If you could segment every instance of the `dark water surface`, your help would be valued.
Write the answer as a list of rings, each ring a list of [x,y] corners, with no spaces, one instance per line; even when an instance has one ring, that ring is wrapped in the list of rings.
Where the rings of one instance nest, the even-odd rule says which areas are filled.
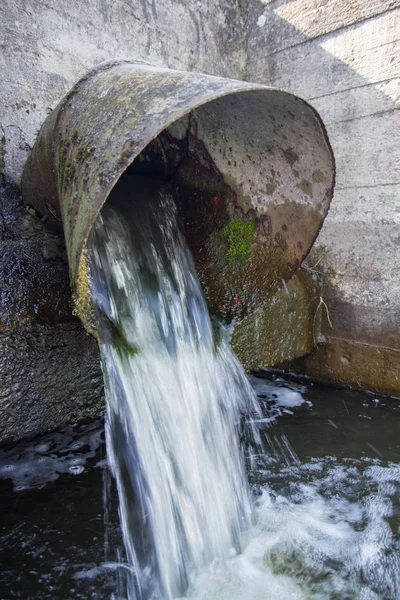
[[[231,556],[204,569],[187,593],[187,597],[206,600],[282,600],[323,599],[398,600],[400,596],[400,469],[399,400],[308,384],[303,386],[278,380],[273,382],[253,377],[252,381],[263,409],[260,428],[264,451],[254,450],[249,461],[249,476],[257,506],[257,524],[242,536],[242,554]],[[102,423],[98,422],[86,426],[70,427],[31,442],[0,450],[0,599],[124,599],[124,563],[115,488],[111,483],[109,510],[104,514],[103,499],[108,484]]]

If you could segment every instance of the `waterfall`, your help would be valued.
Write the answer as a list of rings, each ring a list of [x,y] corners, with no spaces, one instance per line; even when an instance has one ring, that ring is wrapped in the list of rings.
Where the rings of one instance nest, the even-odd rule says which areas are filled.
[[[106,433],[108,457],[118,488],[120,517],[126,554],[134,575],[128,586],[128,599],[172,599],[183,595],[194,575],[204,565],[240,551],[238,534],[251,524],[252,514],[244,466],[244,458],[239,439],[239,428],[242,416],[258,412],[255,396],[242,368],[230,349],[222,331],[214,332],[192,259],[181,230],[172,192],[165,183],[126,176],[98,217],[88,243],[91,263],[92,287],[107,397]]]

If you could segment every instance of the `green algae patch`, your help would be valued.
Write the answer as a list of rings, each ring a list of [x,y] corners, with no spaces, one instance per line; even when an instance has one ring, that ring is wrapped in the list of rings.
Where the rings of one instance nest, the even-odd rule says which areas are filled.
[[[110,322],[110,330],[112,342],[114,348],[117,352],[121,359],[125,354],[132,358],[138,354],[138,349],[132,344],[128,341],[126,337],[120,324],[114,321]]]
[[[69,160],[66,164],[64,174],[65,172],[65,180],[66,184],[70,184],[72,181],[75,175],[75,167]]]
[[[229,263],[237,268],[241,268],[245,267],[248,261],[255,232],[255,225],[252,220],[236,218],[234,219],[221,230],[221,234],[227,239],[229,246],[227,252],[227,258]]]

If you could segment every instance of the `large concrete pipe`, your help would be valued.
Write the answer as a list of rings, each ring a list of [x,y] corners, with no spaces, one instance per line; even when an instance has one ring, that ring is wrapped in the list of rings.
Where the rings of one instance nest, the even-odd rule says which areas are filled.
[[[187,237],[208,299],[225,315],[242,318],[255,310],[292,276],[312,246],[327,212],[333,191],[334,175],[333,155],[320,117],[308,103],[286,92],[246,82],[166,69],[130,61],[118,61],[100,65],[80,80],[45,121],[24,171],[22,185],[24,201],[31,206],[53,226],[63,225],[73,288],[82,320],[87,321],[85,282],[88,271],[85,245],[96,218],[112,190],[123,174],[157,173],[166,178],[175,190]]]

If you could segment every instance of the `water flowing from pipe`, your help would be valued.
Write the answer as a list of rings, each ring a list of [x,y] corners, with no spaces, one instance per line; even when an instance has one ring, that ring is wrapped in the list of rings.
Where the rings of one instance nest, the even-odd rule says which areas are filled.
[[[180,229],[176,207],[170,191],[165,184],[146,180],[145,185],[122,186],[103,210],[93,229],[89,242],[92,272],[92,287],[97,319],[107,398],[106,435],[109,461],[118,486],[120,516],[126,553],[134,572],[128,591],[128,598],[151,599],[171,599],[183,594],[196,572],[205,564],[239,551],[239,533],[251,524],[252,514],[245,474],[243,453],[239,440],[239,427],[242,415],[258,415],[255,396],[242,368],[221,333],[214,332],[189,250]]]

